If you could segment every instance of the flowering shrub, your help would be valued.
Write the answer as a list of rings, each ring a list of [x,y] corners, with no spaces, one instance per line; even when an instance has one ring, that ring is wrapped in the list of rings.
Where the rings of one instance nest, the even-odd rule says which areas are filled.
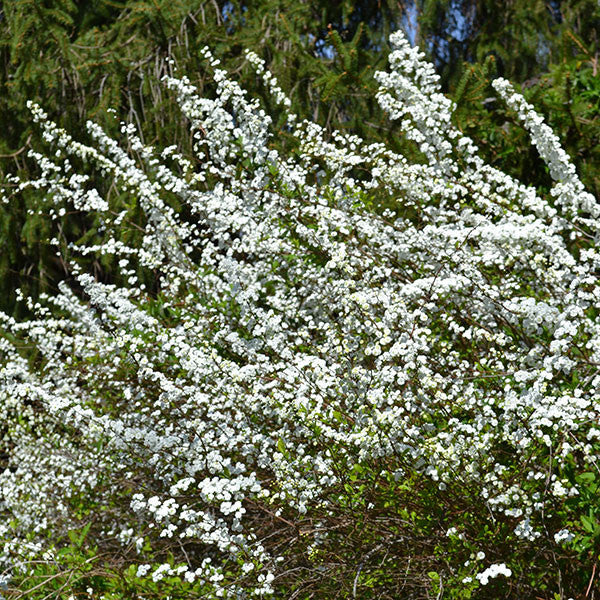
[[[378,101],[392,119],[399,119],[419,161],[341,133],[327,140],[319,126],[290,114],[288,100],[255,54],[247,57],[286,115],[282,129],[204,52],[216,85],[214,99],[198,97],[185,77],[164,82],[176,94],[195,141],[195,156],[144,146],[130,125],[121,128],[129,153],[91,122],[87,126],[96,146],[81,145],[32,104],[31,111],[53,153],[35,154],[41,175],[33,181],[11,181],[17,191],[38,190],[41,209],[58,222],[69,211],[90,211],[103,217],[104,242],[64,245],[59,234],[52,242],[68,264],[70,279],[39,303],[23,298],[37,317],[20,323],[2,314],[0,401],[4,470],[0,476],[2,559],[20,589],[51,589],[112,598],[116,589],[143,597],[419,598],[432,597],[566,597],[584,592],[598,550],[595,491],[599,442],[600,326],[597,322],[599,205],[583,188],[557,138],[507,81],[497,80],[494,87],[524,123],[556,183],[547,198],[480,160],[475,143],[452,125],[453,103],[440,93],[434,70],[400,33],[393,34],[390,72],[378,73]],[[101,174],[145,212],[142,243],[125,243],[132,209],[112,206],[92,185],[90,171]],[[114,256],[130,287],[100,283],[78,266],[77,255]],[[271,143],[279,132],[291,137],[289,152],[275,150]],[[147,290],[140,272],[157,272],[159,290]],[[72,560],[73,545],[88,559]],[[63,569],[60,589],[49,588]]]

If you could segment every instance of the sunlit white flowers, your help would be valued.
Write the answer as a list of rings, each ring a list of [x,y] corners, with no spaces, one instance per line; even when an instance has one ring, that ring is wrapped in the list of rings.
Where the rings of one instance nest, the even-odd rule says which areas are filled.
[[[23,323],[0,314],[0,325],[9,335],[0,339],[0,415],[5,427],[2,444],[9,461],[0,476],[2,561],[20,568],[81,522],[81,503],[95,506],[91,534],[136,566],[136,575],[157,582],[176,576],[215,597],[244,598],[274,594],[279,581],[303,570],[293,560],[316,561],[358,514],[392,524],[352,567],[354,574],[373,557],[404,556],[412,526],[391,501],[416,481],[452,507],[435,524],[440,543],[463,544],[468,557],[474,534],[460,518],[462,505],[505,532],[501,543],[515,552],[543,544],[550,551],[573,538],[560,522],[547,523],[555,508],[579,493],[569,471],[591,469],[596,463],[600,350],[600,324],[594,315],[598,300],[597,204],[581,185],[557,139],[506,81],[495,86],[525,123],[557,183],[546,197],[482,161],[473,142],[452,125],[452,104],[441,92],[432,66],[396,32],[390,73],[378,73],[380,104],[426,157],[417,164],[383,146],[339,133],[328,139],[321,127],[289,113],[289,101],[255,54],[246,55],[284,112],[295,151],[275,150],[273,119],[231,79],[207,49],[202,52],[215,81],[214,95],[200,97],[185,76],[164,81],[177,96],[194,141],[195,156],[145,147],[129,124],[121,128],[132,155],[91,122],[87,126],[96,146],[83,145],[49,121],[40,106],[31,105],[33,117],[58,156],[36,155],[41,175],[34,181],[11,180],[13,195],[32,188],[40,194],[40,206],[57,220],[67,206],[102,216],[103,240],[69,246],[69,282],[37,304],[23,297],[35,317]],[[144,210],[144,224],[135,224],[127,206],[113,206],[74,165],[88,164]],[[76,257],[113,256],[128,284],[125,288],[95,281]],[[513,574],[504,561],[462,579],[470,585]],[[20,353],[21,340],[39,349],[35,364]],[[158,289],[148,290],[139,277],[143,271],[154,273]],[[141,232],[139,242],[125,243],[125,231],[135,225]],[[320,578],[335,571],[335,560],[316,565]],[[372,496],[360,506],[359,488]],[[476,549],[477,562],[491,554]]]
[[[493,564],[482,572],[476,575],[476,578],[480,581],[481,585],[487,585],[490,579],[492,579],[502,575],[509,578],[512,574],[511,570],[503,563],[498,564]]]

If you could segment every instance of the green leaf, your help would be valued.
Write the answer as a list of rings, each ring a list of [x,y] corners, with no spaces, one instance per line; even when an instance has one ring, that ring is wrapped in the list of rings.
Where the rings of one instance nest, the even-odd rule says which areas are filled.
[[[581,521],[583,526],[585,530],[591,533],[593,533],[594,532],[596,528],[597,522],[593,517],[591,518],[587,516],[583,515],[581,517]]]
[[[277,444],[278,451],[285,455],[287,454],[287,452],[285,444],[281,438],[279,438]]]

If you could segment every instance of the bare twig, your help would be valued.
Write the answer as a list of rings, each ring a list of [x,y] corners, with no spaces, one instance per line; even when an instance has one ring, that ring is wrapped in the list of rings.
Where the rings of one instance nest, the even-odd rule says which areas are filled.
[[[28,146],[32,136],[32,134],[30,134],[27,139],[23,147],[16,151],[16,152],[9,154],[0,154],[0,158],[14,158],[22,153],[27,147]]]
[[[596,564],[594,564],[591,576],[586,592],[585,597],[587,598],[589,594],[590,590],[594,580],[596,569]]]

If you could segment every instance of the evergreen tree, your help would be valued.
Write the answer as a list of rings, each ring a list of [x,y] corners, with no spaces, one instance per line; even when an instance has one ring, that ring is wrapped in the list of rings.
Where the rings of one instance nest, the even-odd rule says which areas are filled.
[[[461,62],[482,63],[487,55],[495,56],[498,74],[519,82],[537,79],[555,63],[574,58],[575,54],[565,47],[565,38],[573,35],[586,40],[596,51],[600,29],[600,15],[597,2],[589,0],[508,0],[500,4],[492,0],[415,0],[414,7],[418,14],[417,42],[430,54],[442,76],[442,81],[451,88],[455,85],[460,73]]]

